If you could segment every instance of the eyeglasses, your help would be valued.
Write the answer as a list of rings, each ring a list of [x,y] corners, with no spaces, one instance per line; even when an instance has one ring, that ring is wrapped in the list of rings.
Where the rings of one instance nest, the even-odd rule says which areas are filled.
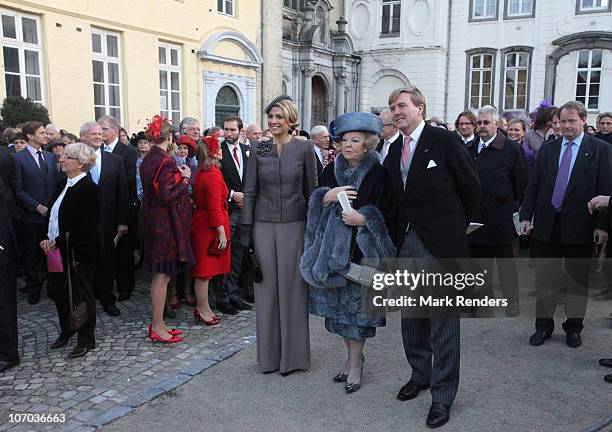
[[[461,122],[457,124],[461,127],[466,126],[473,126],[473,123],[469,122]]]
[[[488,125],[492,123],[492,122],[488,120],[484,120],[480,121],[481,120],[477,121],[477,125]]]
[[[78,158],[74,157],[67,156],[65,153],[63,154],[59,157],[59,159],[63,159],[78,160]]]

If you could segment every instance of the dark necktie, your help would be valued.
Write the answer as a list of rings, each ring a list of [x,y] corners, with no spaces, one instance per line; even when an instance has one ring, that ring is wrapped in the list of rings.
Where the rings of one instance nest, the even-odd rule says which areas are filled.
[[[570,175],[570,169],[571,163],[573,142],[568,142],[565,150],[563,154],[556,179],[551,201],[554,208],[558,210],[561,208]]]
[[[43,151],[39,150],[37,152],[38,157],[38,161],[39,167],[42,173],[44,178],[46,179],[48,172],[48,168],[42,156],[42,152]]]

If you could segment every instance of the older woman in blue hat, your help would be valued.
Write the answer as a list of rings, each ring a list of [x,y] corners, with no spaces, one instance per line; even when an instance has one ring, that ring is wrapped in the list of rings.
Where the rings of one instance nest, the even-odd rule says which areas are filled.
[[[366,339],[375,336],[376,328],[385,325],[384,314],[373,313],[366,303],[369,288],[345,278],[351,263],[376,265],[382,259],[395,257],[396,251],[390,235],[390,230],[393,225],[394,209],[390,179],[381,164],[376,148],[383,124],[379,117],[369,113],[357,112],[344,114],[330,124],[330,134],[341,142],[341,154],[323,170],[318,189],[310,197],[305,238],[305,251],[299,266],[303,276],[310,286],[310,313],[325,317],[325,326],[328,331],[342,337],[347,348],[347,358],[342,369],[331,381],[345,383],[346,394],[360,390],[364,360],[363,351]],[[345,191],[351,203],[352,209],[343,211],[337,195]]]

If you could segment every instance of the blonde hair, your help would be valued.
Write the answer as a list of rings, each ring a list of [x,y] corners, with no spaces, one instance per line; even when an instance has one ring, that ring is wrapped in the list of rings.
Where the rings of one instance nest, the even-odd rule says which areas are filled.
[[[272,108],[277,107],[281,109],[284,119],[288,122],[290,131],[296,130],[299,125],[299,113],[297,105],[292,101],[288,99],[283,99],[269,106],[265,114],[269,114]]]
[[[96,163],[96,155],[94,150],[89,146],[85,144],[81,143],[74,143],[66,146],[65,148],[64,155],[67,157],[72,157],[77,159],[78,163],[82,165],[82,171],[85,172],[89,171]]]
[[[393,105],[397,100],[401,94],[405,93],[409,95],[413,104],[418,107],[420,104],[423,108],[423,112],[422,117],[426,119],[426,101],[424,96],[422,92],[418,88],[414,87],[406,87],[402,88],[399,88],[393,91],[389,97],[388,104],[389,102],[389,106]]]

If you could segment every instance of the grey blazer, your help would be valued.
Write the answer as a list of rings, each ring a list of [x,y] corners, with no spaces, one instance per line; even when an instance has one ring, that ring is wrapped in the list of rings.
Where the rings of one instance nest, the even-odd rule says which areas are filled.
[[[311,140],[298,140],[293,138],[289,143],[285,144],[279,157],[275,145],[271,141],[260,141],[251,145],[251,154],[248,161],[247,174],[244,192],[244,203],[241,215],[241,224],[252,225],[255,220],[267,222],[292,222],[306,219],[308,199],[313,190],[317,187],[317,177],[316,158]]]

